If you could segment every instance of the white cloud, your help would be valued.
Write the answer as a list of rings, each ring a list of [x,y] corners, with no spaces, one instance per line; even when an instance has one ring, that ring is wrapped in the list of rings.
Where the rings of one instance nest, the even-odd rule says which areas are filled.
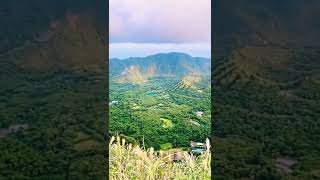
[[[109,0],[109,16],[110,38],[111,42],[173,42],[186,43],[197,42],[195,43],[204,42],[210,42],[211,30],[211,0]]]

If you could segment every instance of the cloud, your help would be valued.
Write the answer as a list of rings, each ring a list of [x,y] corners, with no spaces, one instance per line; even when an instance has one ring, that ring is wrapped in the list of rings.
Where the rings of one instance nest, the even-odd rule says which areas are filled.
[[[110,42],[141,42],[145,43],[150,42],[157,43],[157,42],[188,43],[210,42],[211,34],[211,0],[109,0],[109,14]]]
[[[192,56],[201,57],[205,57],[210,58],[211,54],[211,47],[210,43],[182,43],[178,44],[174,43],[110,43],[109,46],[109,57],[112,58],[120,58],[120,59],[132,57],[142,57],[159,53],[179,52],[186,53]]]

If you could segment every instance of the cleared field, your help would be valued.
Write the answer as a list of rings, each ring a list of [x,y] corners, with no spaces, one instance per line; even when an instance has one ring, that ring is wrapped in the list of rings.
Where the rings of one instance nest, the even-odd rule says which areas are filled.
[[[171,120],[165,118],[161,118],[159,119],[163,122],[163,126],[161,127],[166,128],[172,128],[173,126],[173,124]]]
[[[165,143],[160,145],[161,150],[164,150],[169,149],[173,147],[171,143]]]

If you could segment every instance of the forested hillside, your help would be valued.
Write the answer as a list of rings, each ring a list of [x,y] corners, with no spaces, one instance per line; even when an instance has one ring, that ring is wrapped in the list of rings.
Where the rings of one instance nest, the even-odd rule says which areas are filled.
[[[183,53],[175,52],[170,53],[161,53],[144,57],[134,57],[126,59],[110,59],[109,66],[110,75],[111,80],[126,81],[124,80],[137,82],[145,80],[145,82],[148,78],[157,77],[172,77],[194,75],[206,76],[210,76],[210,71],[211,63],[210,59],[197,57],[193,57],[187,54]]]
[[[213,82],[214,102],[213,107],[214,111],[213,124],[213,171],[217,179],[224,179],[228,178],[235,179],[245,178],[266,179],[318,179],[320,170],[319,162],[320,156],[319,137],[320,127],[319,114],[320,62],[320,57],[317,21],[312,18],[319,12],[316,8],[319,2],[315,1],[304,2],[300,1],[271,1],[255,2],[247,0],[234,2],[229,1],[217,2],[213,12],[216,25],[213,31],[214,40],[213,53],[217,55],[213,60]]]
[[[84,0],[78,1],[42,1],[32,0],[27,2],[9,1],[1,4],[1,32],[4,36],[0,40],[1,85],[0,116],[0,179],[68,179],[102,179],[106,176],[105,171],[106,161],[104,156],[106,144],[104,139],[106,131],[105,105],[106,95],[107,59],[105,38],[106,34],[106,16],[100,9],[106,7],[106,2],[97,0],[93,1]]]

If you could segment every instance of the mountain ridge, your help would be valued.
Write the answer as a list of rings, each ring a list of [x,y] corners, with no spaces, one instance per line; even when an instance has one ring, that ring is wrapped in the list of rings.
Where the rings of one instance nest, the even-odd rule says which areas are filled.
[[[118,82],[140,82],[147,81],[148,78],[159,76],[166,77],[177,77],[189,75],[197,75],[210,76],[210,71],[211,61],[207,58],[193,57],[185,53],[172,52],[170,53],[159,53],[151,55],[144,57],[133,57],[125,59],[118,59],[114,58],[110,59],[109,65],[110,74],[110,78]]]
[[[112,60],[124,60],[136,58],[147,58],[155,56],[168,55],[178,55],[178,54],[190,57],[197,58],[209,59],[207,60],[211,59],[207,57],[193,56],[192,56],[186,53],[173,51],[172,52],[164,53],[158,53],[150,55],[142,56],[144,57],[139,56],[135,56],[126,58],[122,58],[114,57],[109,59]]]

